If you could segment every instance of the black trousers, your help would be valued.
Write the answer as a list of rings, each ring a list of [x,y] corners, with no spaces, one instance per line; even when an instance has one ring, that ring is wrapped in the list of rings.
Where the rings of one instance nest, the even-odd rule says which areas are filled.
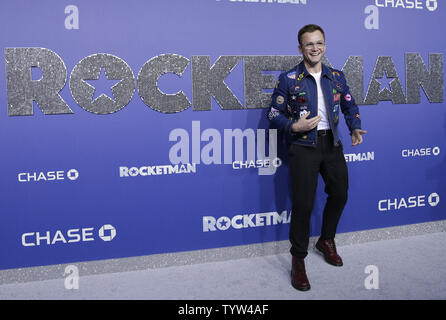
[[[290,237],[291,247],[290,251],[292,255],[301,258],[305,258],[308,248],[310,232],[310,220],[316,193],[319,173],[321,174],[325,184],[325,191],[327,198],[324,208],[321,235],[322,239],[332,239],[335,237],[337,226],[348,197],[348,171],[344,155],[342,145],[334,147],[332,134],[330,130],[326,135],[318,135],[317,148],[296,145],[292,144],[289,150],[289,157],[291,181],[292,201],[292,209],[290,227]]]

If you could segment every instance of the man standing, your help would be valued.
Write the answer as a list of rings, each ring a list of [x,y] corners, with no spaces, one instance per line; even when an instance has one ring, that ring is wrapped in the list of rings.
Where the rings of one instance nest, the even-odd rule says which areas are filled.
[[[345,121],[351,133],[352,145],[357,145],[363,142],[362,135],[366,133],[361,127],[359,111],[350,92],[342,71],[330,68],[321,62],[326,50],[324,30],[319,26],[310,24],[303,27],[298,34],[299,50],[303,57],[303,61],[293,69],[280,75],[273,94],[268,117],[274,126],[285,132],[289,143],[289,157],[292,194],[292,213],[290,227],[290,236],[292,261],[291,282],[294,288],[304,291],[311,289],[306,273],[304,259],[307,254],[310,232],[310,219],[316,192],[319,172],[324,180],[327,199],[323,214],[322,228],[320,237],[315,247],[322,252],[326,261],[334,266],[342,266],[342,259],[337,253],[334,239],[339,219],[347,201],[348,185],[348,171],[337,129],[340,110],[344,115]]]

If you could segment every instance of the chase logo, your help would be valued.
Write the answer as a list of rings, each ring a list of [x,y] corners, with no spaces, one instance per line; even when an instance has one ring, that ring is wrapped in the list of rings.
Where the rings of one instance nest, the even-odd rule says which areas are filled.
[[[437,193],[433,193],[429,195],[428,200],[429,205],[433,207],[437,206],[440,200],[440,198],[438,194]]]
[[[423,4],[424,0],[375,0],[375,5],[378,7],[385,7],[410,9],[414,9],[423,10],[424,8]],[[437,0],[426,0],[425,3],[425,7],[430,11],[434,11],[438,8],[438,4]]]
[[[107,225],[102,226],[99,231],[99,236],[103,241],[108,242],[114,239],[116,235],[116,228],[109,224],[105,224]]]
[[[68,179],[73,180],[77,180],[79,176],[79,172],[75,169],[72,169],[68,171],[67,174]]]
[[[28,182],[49,182],[66,180],[67,179],[73,181],[77,180],[79,177],[79,171],[75,169],[71,169],[66,172],[62,170],[33,172],[22,172],[17,174],[18,181],[23,183]]]
[[[438,156],[440,153],[440,148],[437,146],[433,147],[414,148],[410,149],[403,149],[401,153],[402,157],[408,158],[409,157],[415,157],[434,156]]]
[[[378,202],[378,210],[382,212],[413,208],[420,207],[426,207],[426,199],[429,206],[434,207],[438,205],[440,201],[440,197],[438,193],[434,192],[428,195],[422,195],[405,197],[389,199],[383,199]]]
[[[435,11],[437,9],[438,5],[437,0],[427,0],[426,2],[426,6],[429,11]]]
[[[94,227],[74,228],[66,230],[56,230],[36,231],[23,233],[21,236],[21,240],[22,246],[27,247],[46,245],[52,246],[52,245],[77,243],[95,241],[98,239],[94,236],[97,234],[99,238],[106,242],[112,241],[116,235],[116,228],[110,224],[105,224],[96,233]]]

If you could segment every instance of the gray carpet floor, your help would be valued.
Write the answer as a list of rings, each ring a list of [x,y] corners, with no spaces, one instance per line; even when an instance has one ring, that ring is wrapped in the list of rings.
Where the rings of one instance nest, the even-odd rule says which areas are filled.
[[[47,299],[54,300],[94,300],[113,299],[202,300],[311,300],[317,299],[330,300],[340,299],[367,300],[410,300],[414,299],[429,300],[446,300],[446,231],[398,239],[378,241],[348,245],[338,247],[338,253],[343,257],[344,267],[335,267],[327,264],[321,255],[312,248],[306,259],[307,274],[311,284],[311,290],[304,292],[297,291],[290,284],[290,270],[291,258],[289,254],[282,254],[226,261],[126,272],[83,276],[80,273],[78,289],[65,289],[65,279],[57,279],[22,283],[0,284],[0,300],[18,299],[33,300]]]

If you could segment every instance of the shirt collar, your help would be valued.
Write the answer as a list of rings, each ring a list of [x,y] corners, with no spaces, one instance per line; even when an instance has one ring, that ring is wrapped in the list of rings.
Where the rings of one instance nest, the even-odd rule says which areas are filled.
[[[297,67],[296,70],[298,76],[302,74],[303,74],[303,77],[307,77],[310,74],[306,68],[303,60],[302,60]],[[331,69],[329,67],[322,63],[322,68],[321,77],[325,75],[326,76],[331,80],[333,80],[333,77]]]

